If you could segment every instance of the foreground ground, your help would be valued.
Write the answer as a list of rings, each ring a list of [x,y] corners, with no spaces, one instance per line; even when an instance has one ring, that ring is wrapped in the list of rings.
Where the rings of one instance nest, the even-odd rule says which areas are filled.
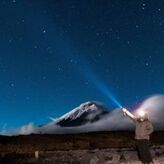
[[[18,136],[7,137],[5,136],[0,136],[0,163],[7,164],[13,164],[18,163],[27,164],[43,164],[41,163],[50,164],[84,164],[96,164],[123,163],[127,164],[134,163],[140,163],[138,159],[137,152],[135,151],[135,147],[134,132],[127,132],[99,132],[82,134],[56,135],[40,135]],[[164,164],[164,132],[155,132],[151,138],[151,147],[152,147],[151,151],[154,158],[157,164]]]
[[[18,163],[23,164],[113,164],[139,164],[141,163],[138,158],[137,152],[133,149],[121,148],[123,149],[118,149],[114,148],[116,149],[106,149],[98,150],[100,149],[90,150],[80,150],[60,151],[37,151],[33,153],[22,153],[14,154],[16,153],[8,154],[4,155],[1,159],[0,163],[7,164],[14,164]],[[153,146],[151,150],[151,152],[155,161],[155,164],[164,164],[164,146],[160,145],[162,146]]]

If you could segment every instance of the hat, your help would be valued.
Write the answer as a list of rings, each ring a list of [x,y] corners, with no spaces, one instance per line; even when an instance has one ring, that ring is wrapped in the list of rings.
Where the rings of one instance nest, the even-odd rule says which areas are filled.
[[[138,113],[139,118],[148,119],[148,113],[142,110],[139,110]]]

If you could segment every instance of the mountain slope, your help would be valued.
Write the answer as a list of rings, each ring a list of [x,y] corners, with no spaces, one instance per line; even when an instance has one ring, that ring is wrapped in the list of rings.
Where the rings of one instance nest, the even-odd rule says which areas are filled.
[[[107,114],[109,114],[109,111],[101,105],[99,103],[95,102],[87,102],[80,105],[80,106],[67,113],[58,119],[56,120],[56,124],[65,127],[70,127],[83,125],[87,123],[95,122],[99,120],[101,120],[99,119]]]

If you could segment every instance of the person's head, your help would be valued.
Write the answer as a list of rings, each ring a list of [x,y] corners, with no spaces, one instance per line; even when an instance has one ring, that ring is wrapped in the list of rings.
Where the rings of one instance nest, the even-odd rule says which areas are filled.
[[[143,121],[148,120],[148,113],[145,112],[141,110],[142,111],[138,111],[138,117],[137,117],[139,121]]]

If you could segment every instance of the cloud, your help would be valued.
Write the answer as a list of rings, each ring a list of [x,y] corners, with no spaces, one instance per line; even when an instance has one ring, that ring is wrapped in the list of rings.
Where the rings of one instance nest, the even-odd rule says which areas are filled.
[[[113,111],[100,119],[99,121],[91,123],[86,124],[81,126],[71,127],[62,127],[58,125],[55,124],[55,122],[51,122],[48,124],[41,127],[34,126],[34,124],[32,123],[30,123],[21,127],[22,128],[15,129],[7,132],[6,135],[17,135],[22,134],[20,135],[36,134],[59,134],[78,133],[96,131],[104,131],[121,130],[132,129],[133,125],[133,124],[130,120],[125,117],[120,109],[117,109]]]
[[[125,117],[120,109],[116,109],[104,116],[98,121],[96,122],[86,124],[81,126],[73,127],[61,127],[58,125],[56,125],[54,121],[53,121],[46,125],[41,127],[37,127],[32,123],[27,124],[29,125],[21,126],[23,127],[11,131],[5,134],[10,135],[14,135],[23,134],[25,135],[33,133],[40,134],[49,134],[78,133],[84,132],[99,131],[103,131],[124,130],[131,130],[134,128],[134,124],[129,118]],[[139,110],[145,110],[149,115],[149,117],[155,127],[156,130],[164,130],[164,118],[163,114],[164,110],[164,95],[155,95],[147,99],[141,104],[139,108],[134,111],[134,115]]]
[[[164,114],[163,116],[164,110],[164,95],[155,95],[145,100],[137,110],[143,110],[147,112],[151,121],[152,121],[155,127],[155,129],[162,130],[164,130]]]
[[[4,123],[2,127],[2,129],[0,133],[3,134],[5,134],[6,133],[7,123]]]

